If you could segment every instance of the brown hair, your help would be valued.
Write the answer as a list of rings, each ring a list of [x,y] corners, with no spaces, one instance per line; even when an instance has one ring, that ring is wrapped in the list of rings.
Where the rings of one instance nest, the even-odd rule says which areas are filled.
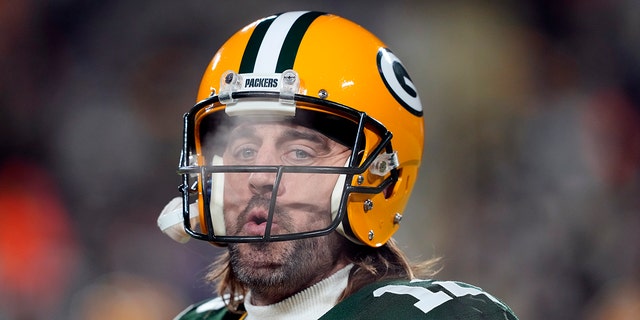
[[[350,272],[347,286],[338,300],[343,300],[366,285],[378,281],[388,279],[413,279],[419,277],[432,277],[440,270],[436,268],[440,259],[436,257],[417,264],[411,264],[392,238],[385,245],[376,248],[355,244],[349,241],[345,249],[345,254],[348,260],[354,265]],[[229,309],[236,312],[248,290],[236,277],[230,266],[230,257],[227,250],[212,264],[212,268],[206,277],[207,281],[217,283],[217,289],[219,296],[224,297]]]

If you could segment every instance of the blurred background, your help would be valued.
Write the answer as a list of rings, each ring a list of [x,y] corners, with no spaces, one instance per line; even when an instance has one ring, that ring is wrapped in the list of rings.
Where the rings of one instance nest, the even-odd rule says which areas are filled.
[[[179,177],[175,173],[179,158],[182,114],[193,105],[200,77],[213,54],[231,34],[255,19],[282,11],[306,9],[329,11],[353,20],[379,36],[402,59],[418,87],[425,108],[426,140],[423,168],[397,239],[414,262],[441,255],[444,268],[437,277],[476,284],[506,301],[522,319],[637,319],[640,309],[640,4],[637,0],[535,1],[321,1],[161,1],[1,0],[0,9],[0,320],[70,319],[170,319],[188,304],[211,296],[213,289],[201,281],[219,249],[194,240],[183,246],[163,235],[156,227],[156,217],[167,202],[178,194]]]

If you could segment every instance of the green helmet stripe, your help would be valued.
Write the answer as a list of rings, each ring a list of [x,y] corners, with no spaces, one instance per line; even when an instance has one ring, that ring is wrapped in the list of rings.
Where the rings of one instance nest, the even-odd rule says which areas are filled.
[[[255,64],[259,49],[262,43],[267,31],[277,16],[273,16],[260,22],[256,27],[250,38],[244,51],[239,70],[238,73],[249,73],[253,72]]]
[[[304,35],[311,24],[315,19],[325,13],[317,12],[308,12],[300,17],[293,25],[289,31],[282,46],[275,72],[278,73],[282,72],[288,69],[292,69],[298,49]]]

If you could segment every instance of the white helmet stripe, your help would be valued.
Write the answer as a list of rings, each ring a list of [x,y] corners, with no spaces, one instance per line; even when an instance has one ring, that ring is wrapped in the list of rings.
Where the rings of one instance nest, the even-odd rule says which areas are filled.
[[[296,12],[288,12],[281,15],[275,19],[266,33],[258,52],[254,68],[254,73],[274,73],[282,47],[283,44],[288,33],[292,26],[299,17],[307,12],[302,11],[298,11]]]

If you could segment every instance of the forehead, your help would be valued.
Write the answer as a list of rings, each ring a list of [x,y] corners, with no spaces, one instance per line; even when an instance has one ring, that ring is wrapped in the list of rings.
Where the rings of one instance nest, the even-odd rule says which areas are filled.
[[[295,138],[305,138],[310,140],[325,141],[330,139],[323,134],[315,130],[300,125],[285,121],[248,121],[239,121],[230,129],[230,138],[245,136],[254,136],[260,138],[288,137]]]

